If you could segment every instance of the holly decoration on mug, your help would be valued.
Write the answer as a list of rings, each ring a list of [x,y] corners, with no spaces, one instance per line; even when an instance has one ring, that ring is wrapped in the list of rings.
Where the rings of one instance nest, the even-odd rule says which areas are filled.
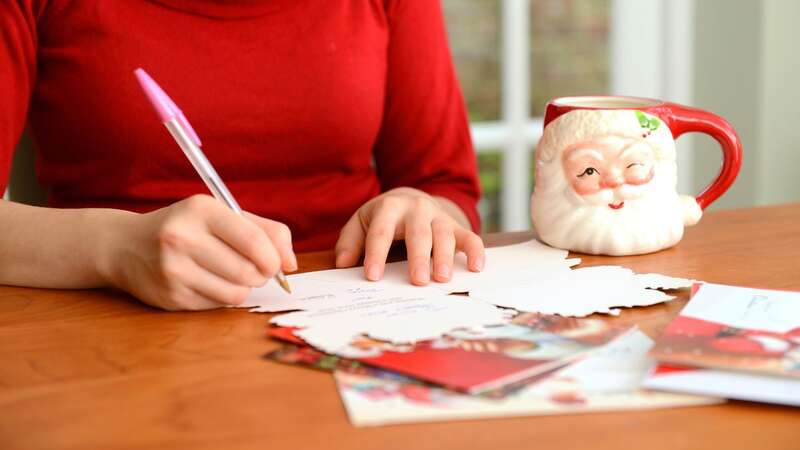
[[[646,130],[642,135],[643,139],[644,138],[648,137],[653,131],[657,130],[660,125],[660,120],[655,117],[649,117],[644,113],[640,111],[635,111],[636,116],[640,125],[640,127]]]

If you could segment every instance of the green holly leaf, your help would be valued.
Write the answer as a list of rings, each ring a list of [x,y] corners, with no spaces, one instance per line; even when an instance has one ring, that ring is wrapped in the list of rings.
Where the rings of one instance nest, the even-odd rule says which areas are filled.
[[[654,117],[649,118],[646,114],[640,111],[634,111],[641,128],[644,128],[649,130],[654,131],[660,126],[660,121],[658,118]]]
[[[649,120],[648,118],[643,112],[639,111],[635,111],[635,113],[641,127],[644,128],[649,128]]]

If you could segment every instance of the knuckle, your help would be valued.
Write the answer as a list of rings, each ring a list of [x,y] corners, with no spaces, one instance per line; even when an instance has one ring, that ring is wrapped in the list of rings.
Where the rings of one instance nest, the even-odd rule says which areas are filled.
[[[389,195],[389,196],[384,197],[381,201],[378,206],[379,209],[384,210],[391,211],[396,210],[402,207],[403,201],[400,197],[394,196]]]
[[[276,227],[275,232],[277,238],[285,242],[291,242],[291,231],[289,227],[283,223],[279,223]]]
[[[432,228],[435,233],[440,234],[445,233],[450,234],[454,234],[455,229],[453,225],[450,221],[441,219],[442,218],[437,218],[432,221]]]
[[[235,272],[234,278],[234,282],[240,285],[247,285],[253,278],[257,271],[253,265],[248,262],[244,262],[239,265]]]
[[[483,249],[483,242],[481,238],[476,234],[472,231],[468,232],[466,240],[467,240],[467,244],[475,248],[476,249]]]
[[[168,260],[166,261],[162,261],[160,267],[160,273],[163,278],[167,283],[168,293],[176,290],[174,287],[175,280],[179,279],[182,275],[183,271],[181,265],[172,261]]]
[[[260,229],[254,228],[250,228],[243,233],[242,251],[243,251],[248,255],[257,255],[262,253],[267,244],[266,242],[266,237]]]
[[[184,201],[184,204],[187,209],[191,211],[200,211],[207,210],[214,201],[214,199],[208,195],[204,194],[196,194],[191,196]]]
[[[432,200],[426,197],[421,196],[417,197],[413,200],[413,206],[415,210],[420,213],[430,213],[433,211],[434,207]]]
[[[431,228],[419,227],[409,227],[406,234],[406,240],[418,243],[423,243],[430,240],[432,236]]]
[[[183,232],[182,227],[175,221],[167,221],[157,230],[157,239],[159,244],[166,247],[179,248],[183,246],[186,242],[186,237]]]
[[[377,238],[384,238],[393,237],[394,233],[394,229],[386,225],[376,225],[374,224],[369,228],[367,233],[368,237]]]
[[[410,267],[414,267],[420,265],[426,265],[430,263],[430,257],[429,255],[421,254],[422,255],[412,256],[408,258],[408,262]]]

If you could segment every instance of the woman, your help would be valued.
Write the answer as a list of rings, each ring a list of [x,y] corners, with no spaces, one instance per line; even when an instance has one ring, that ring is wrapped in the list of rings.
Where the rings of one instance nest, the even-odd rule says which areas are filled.
[[[467,252],[470,270],[481,270],[484,256],[475,206],[479,195],[475,163],[463,103],[449,54],[440,6],[436,0],[156,0],[152,1],[16,0],[0,5],[0,189],[5,189],[12,151],[28,121],[38,151],[37,177],[50,190],[47,209],[0,201],[0,284],[61,288],[116,287],[130,292],[145,303],[166,309],[202,309],[241,303],[252,288],[265,284],[280,268],[289,272],[298,268],[293,249],[305,251],[335,247],[337,268],[356,265],[363,253],[366,279],[380,280],[390,245],[396,239],[406,239],[410,281],[419,285],[449,279],[456,250]],[[145,68],[180,105],[203,140],[205,152],[243,208],[251,212],[243,219],[206,194],[203,183],[155,117],[131,73],[138,66]]]

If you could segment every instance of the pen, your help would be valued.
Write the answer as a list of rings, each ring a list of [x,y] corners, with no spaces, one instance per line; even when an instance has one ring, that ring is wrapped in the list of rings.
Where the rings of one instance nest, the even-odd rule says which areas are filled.
[[[142,89],[161,120],[172,136],[215,197],[227,205],[238,215],[242,215],[242,210],[238,204],[200,148],[202,144],[198,136],[183,113],[171,99],[160,87],[142,68],[138,68],[134,72]],[[274,277],[277,282],[287,293],[291,292],[288,282],[283,272],[279,270]]]

